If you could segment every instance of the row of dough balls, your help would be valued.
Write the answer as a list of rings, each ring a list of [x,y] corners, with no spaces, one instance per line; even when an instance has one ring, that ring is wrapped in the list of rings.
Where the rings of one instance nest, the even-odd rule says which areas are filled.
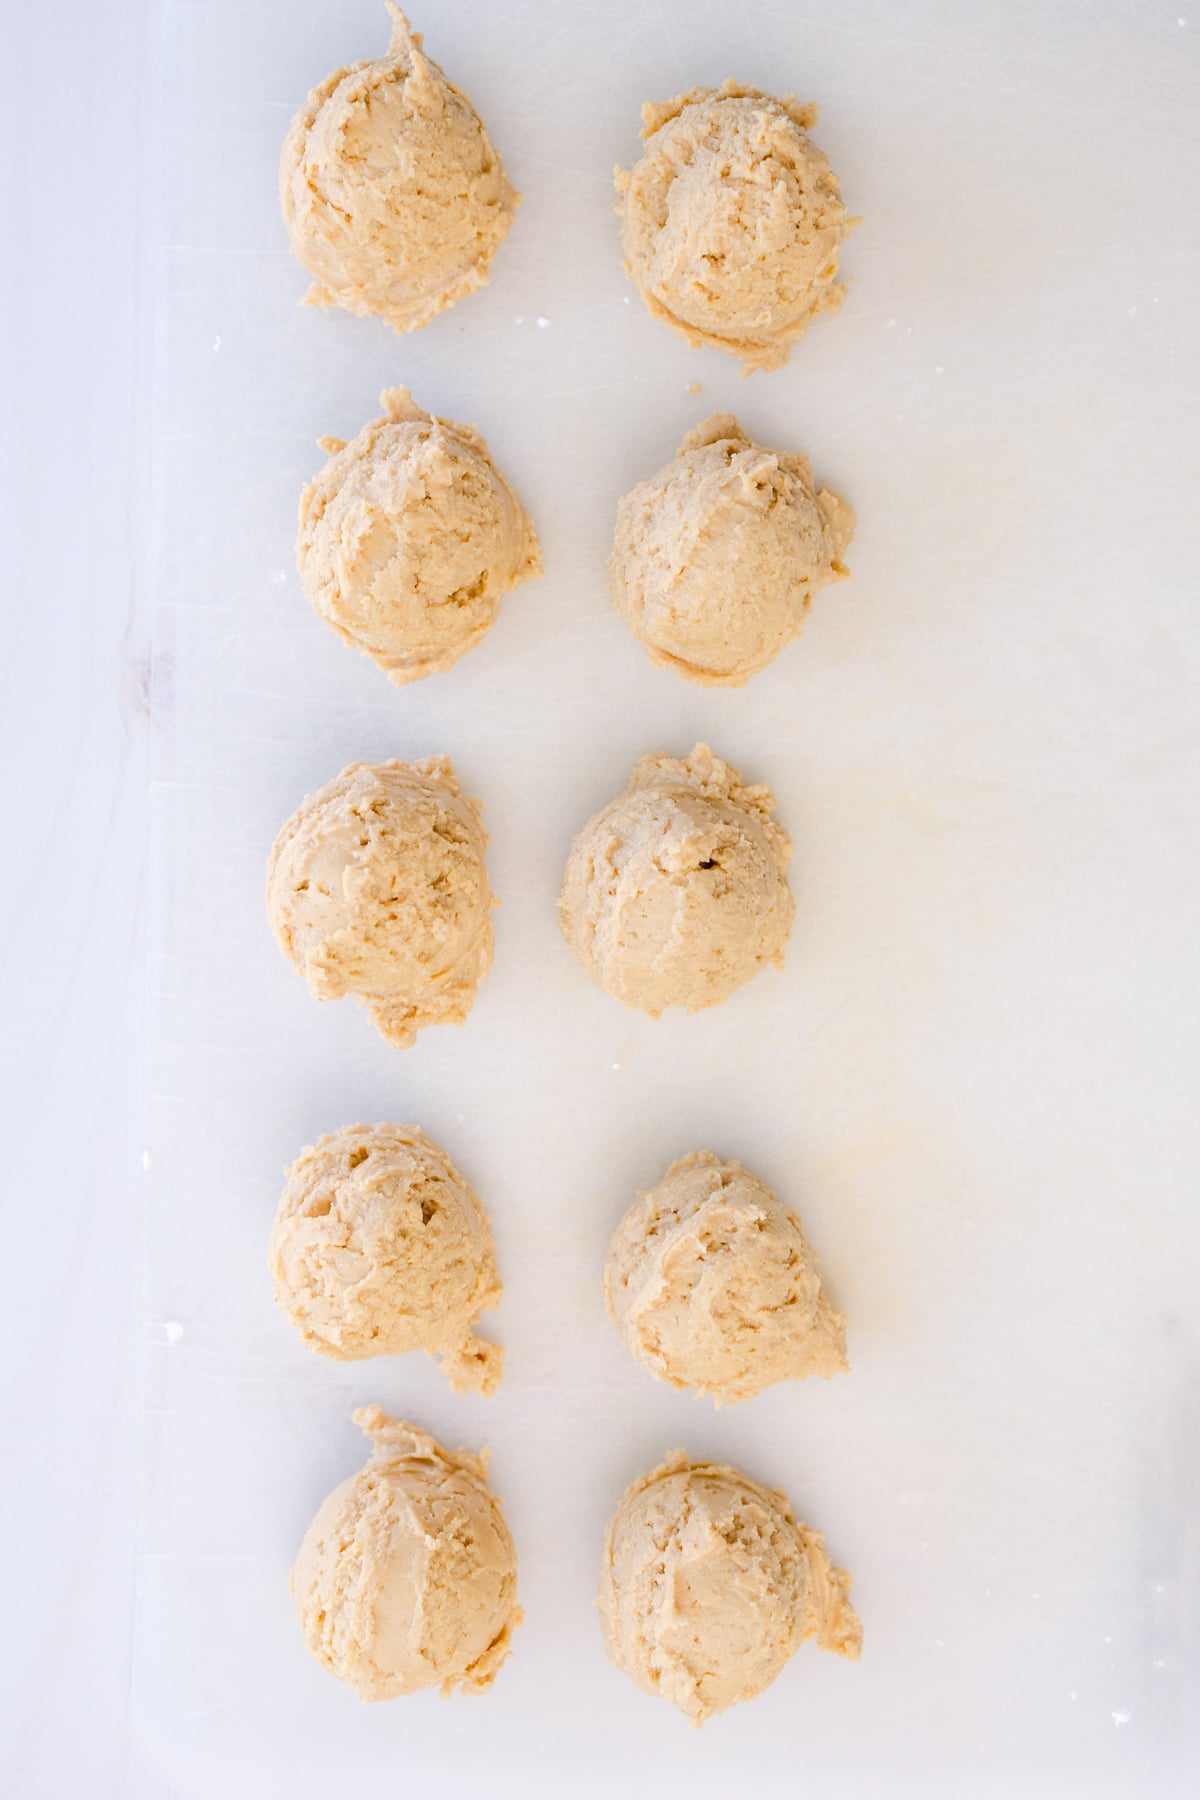
[[[404,684],[450,668],[494,624],[503,594],[543,569],[533,523],[475,429],[424,412],[403,387],[382,393],[383,414],[349,440],[321,438],[329,459],[301,497],[296,555],[303,588],[314,610],[342,641],[373,658],[393,682]],[[686,435],[674,460],[620,499],[609,566],[610,590],[617,611],[654,663],[700,685],[738,686],[764,667],[800,632],[810,600],[823,586],[848,574],[843,558],[855,526],[851,508],[827,487],[815,487],[808,457],[754,444],[731,414],[716,414]]]
[[[346,1127],[307,1147],[288,1169],[270,1240],[269,1258],[276,1300],[309,1349],[346,1362],[418,1351],[437,1357],[453,1389],[491,1394],[501,1379],[503,1349],[475,1332],[480,1313],[498,1306],[502,1293],[487,1214],[475,1193],[441,1148],[415,1126],[384,1123]],[[656,1186],[638,1196],[614,1232],[603,1272],[607,1311],[631,1357],[658,1379],[712,1398],[718,1406],[748,1399],[775,1383],[846,1371],[845,1321],[826,1296],[800,1220],[765,1183],[740,1164],[703,1149],[676,1160]]]
[[[728,80],[643,107],[643,153],[631,171],[615,173],[625,268],[651,313],[693,344],[708,345],[739,358],[744,372],[779,367],[815,316],[837,310],[845,291],[837,280],[841,244],[858,221],[849,217],[828,159],[807,135],[818,109]],[[422,38],[390,0],[393,29],[386,55],[337,70],[310,93],[292,122],[280,157],[280,196],[291,249],[313,279],[307,301],[383,318],[400,333],[416,329],[487,281],[492,258],[510,228],[519,199],[471,101],[422,51]]]
[[[426,1433],[369,1405],[352,1416],[373,1443],[369,1461],[325,1498],[303,1540],[289,1581],[305,1642],[316,1659],[368,1702],[388,1700],[433,1687],[479,1693],[492,1685],[523,1616],[517,1601],[517,1555],[498,1500],[487,1484],[487,1455],[447,1450]],[[849,1599],[850,1577],[830,1561],[821,1536],[797,1520],[787,1497],[727,1465],[695,1462],[679,1450],[625,1491],[606,1533],[596,1599],[608,1658],[643,1691],[672,1701],[696,1725],[733,1704],[753,1698],[773,1683],[802,1641],[815,1636],[820,1648],[855,1660],[861,1652],[862,1628]]]
[[[315,1658],[370,1702],[435,1687],[482,1691],[506,1658],[517,1623],[515,1550],[498,1502],[486,1484],[486,1458],[444,1449],[419,1430],[369,1407],[353,1415],[373,1442],[369,1463],[327,1497],[305,1536],[290,1580],[304,1638]],[[694,1723],[764,1690],[807,1637],[845,1656],[858,1657],[862,1638],[845,1571],[831,1566],[820,1537],[796,1521],[787,1498],[725,1465],[696,1464],[678,1451],[627,1491],[608,1529],[601,1569],[598,1607],[610,1659],[642,1689],[671,1699]],[[350,1126],[308,1147],[288,1170],[269,1248],[276,1298],[310,1348],[342,1361],[421,1350],[437,1357],[454,1388],[491,1393],[500,1379],[502,1350],[474,1332],[479,1312],[497,1305],[501,1291],[488,1219],[476,1195],[439,1147],[414,1126]],[[609,1248],[603,1283],[609,1315],[636,1361],[661,1380],[731,1403],[777,1382],[845,1370],[845,1321],[826,1298],[798,1217],[746,1168],[703,1150],[680,1159],[625,1213]]]
[[[387,1041],[406,1048],[428,1024],[463,1022],[493,958],[492,895],[485,863],[486,838],[478,802],[463,795],[447,757],[351,766],[302,803],[280,831],[267,862],[266,899],[269,922],[284,953],[318,1000],[357,997]],[[600,988],[627,1005],[656,1017],[671,1006],[696,1011],[724,1001],[768,964],[781,964],[795,909],[786,874],[792,851],[789,837],[773,816],[774,798],[764,786],[746,786],[737,770],[700,743],[685,760],[652,753],[636,763],[628,788],[581,829],[569,851],[558,905],[562,933],[583,969]]]
[[[688,339],[737,355],[745,371],[779,366],[814,316],[839,305],[838,251],[852,225],[827,160],[806,134],[816,110],[730,82],[643,109],[643,156],[617,180],[627,270],[652,313]],[[333,72],[297,113],[281,154],[281,200],[292,248],[314,279],[308,297],[413,330],[484,282],[519,200],[471,102],[426,56],[403,14],[388,0],[394,31],[385,57]],[[320,999],[357,994],[389,1040],[406,1045],[423,1024],[463,1019],[491,959],[490,896],[478,804],[463,797],[447,760],[352,767],[302,805],[279,836],[268,867],[268,909],[280,944]],[[369,1464],[326,1499],[304,1540],[291,1580],[304,1634],[313,1654],[370,1701],[437,1685],[481,1690],[495,1677],[518,1621],[515,1551],[480,1457],[454,1453],[373,1406],[354,1415],[374,1444]],[[598,1602],[608,1655],[642,1688],[669,1698],[696,1722],[769,1686],[803,1638],[856,1657],[862,1638],[845,1577],[782,1495],[733,1470],[674,1455],[627,1491],[606,1536]],[[329,463],[303,495],[297,561],[319,616],[402,683],[448,667],[491,626],[502,594],[541,569],[534,528],[476,432],[421,412],[402,388],[384,394],[384,415],[347,444],[326,439]],[[571,848],[560,905],[566,939],[599,986],[647,1012],[715,1004],[781,954],[792,920],[787,836],[771,817],[772,800],[700,745],[689,759],[643,758],[626,793],[588,824]],[[474,1319],[500,1296],[487,1216],[440,1150],[410,1127],[353,1127],[308,1149],[290,1170],[271,1245],[278,1296],[311,1344],[337,1357],[431,1349],[456,1385],[491,1391],[500,1375],[500,1348],[474,1336]],[[724,414],[688,435],[675,462],[621,501],[610,568],[615,605],[655,661],[696,682],[743,683],[796,635],[812,592],[839,575],[854,519],[837,495],[815,489],[806,459],[763,449]],[[826,1301],[798,1221],[748,1172],[705,1152],[680,1160],[622,1221],[605,1268],[608,1308],[631,1351],[657,1375],[728,1401],[786,1378],[845,1367],[843,1322]],[[674,1247],[671,1282],[660,1277],[668,1240]]]

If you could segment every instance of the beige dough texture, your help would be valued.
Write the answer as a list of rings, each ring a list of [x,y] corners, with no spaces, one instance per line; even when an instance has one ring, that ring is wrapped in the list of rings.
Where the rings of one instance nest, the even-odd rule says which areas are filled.
[[[347,1126],[306,1148],[288,1169],[270,1241],[269,1256],[276,1301],[310,1348],[338,1361],[399,1355],[418,1350],[437,1356],[453,1388],[491,1393],[501,1379],[501,1346],[473,1335],[478,1312],[496,1307],[502,1295],[488,1220],[479,1199],[439,1147],[413,1125],[384,1124]]]
[[[651,312],[695,345],[708,345],[740,358],[744,374],[785,364],[792,344],[818,314],[836,311],[845,293],[837,281],[840,246],[857,220],[849,219],[828,160],[807,135],[818,109],[727,80],[720,88],[695,88],[663,104],[642,107],[644,151],[631,172],[616,171],[626,270]]]
[[[821,1536],[795,1520],[786,1495],[762,1486],[729,1466],[692,1462],[679,1450],[626,1491],[607,1532],[597,1599],[609,1659],[643,1691],[669,1699],[697,1726],[714,1714],[766,1690],[803,1640],[816,1636],[819,1647],[855,1660],[861,1654],[861,1625],[849,1601],[850,1577],[830,1563]]]
[[[611,996],[655,1016],[675,1005],[694,1011],[722,1002],[769,963],[781,964],[795,909],[785,873],[792,854],[789,837],[772,817],[773,797],[764,786],[747,787],[734,768],[700,743],[686,760],[651,754],[637,762],[627,791],[591,819],[574,840],[567,861],[559,904],[562,933],[586,973]]]
[[[753,443],[730,413],[713,416],[686,436],[675,459],[620,500],[609,568],[611,592],[617,611],[654,662],[699,685],[738,686],[767,665],[800,631],[810,600],[820,588],[849,574],[841,559],[855,527],[851,508],[828,488],[815,490],[809,460],[799,453],[776,452]]]
[[[766,1185],[743,1166],[705,1149],[676,1160],[656,1187],[639,1196],[616,1229],[603,1274],[607,1311],[630,1354],[655,1377],[713,1398],[718,1406],[745,1399],[778,1382],[846,1371],[845,1322],[825,1296],[799,1220]]]
[[[302,1542],[289,1582],[304,1638],[315,1658],[367,1702],[388,1700],[431,1687],[478,1692],[490,1686],[510,1649],[511,1635],[523,1616],[516,1602],[515,1550],[498,1502],[486,1484],[486,1456],[447,1451],[415,1426],[388,1418],[378,1405],[357,1410],[352,1417],[374,1444],[366,1466],[335,1489],[321,1505]]]
[[[266,868],[267,914],[279,945],[316,998],[329,1001],[351,993],[364,1003],[381,1034],[397,1047],[407,1047],[425,1025],[463,1022],[492,960],[491,895],[484,858],[486,839],[478,803],[463,796],[448,758],[436,757],[417,762],[355,763],[300,805],[277,837]]]
[[[416,329],[487,281],[491,259],[508,231],[519,199],[469,98],[421,51],[422,40],[391,0],[392,35],[386,55],[337,70],[310,93],[291,124],[281,152],[279,196],[292,251],[313,278],[307,303],[340,306],[356,314],[378,314],[400,333]]]
[[[317,613],[343,641],[370,655],[395,683],[404,684],[450,668],[494,623],[504,593],[541,570],[540,552],[530,519],[493,463],[484,439],[471,428],[432,416],[415,405],[406,388],[394,388],[380,396],[385,416],[366,425],[353,440],[321,439],[330,460],[301,495],[296,559],[305,593]]]

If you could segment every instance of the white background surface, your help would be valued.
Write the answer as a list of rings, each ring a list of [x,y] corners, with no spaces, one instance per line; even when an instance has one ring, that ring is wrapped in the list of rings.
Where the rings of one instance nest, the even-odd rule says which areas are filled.
[[[373,323],[303,311],[274,210],[274,157],[290,110],[330,65],[382,47],[379,7],[168,5],[165,256],[149,272],[170,307],[157,441],[168,532],[156,557],[147,534],[146,298],[138,299],[136,196],[160,157],[132,105],[151,58],[138,7],[15,20],[18,70],[54,70],[14,90],[11,198],[39,280],[5,292],[18,381],[4,485],[17,557],[3,720],[16,813],[6,957],[9,1262],[20,1278],[3,1318],[17,1459],[5,1499],[20,1629],[6,1643],[4,1789],[17,1795],[314,1793],[349,1771],[515,1792],[600,1791],[638,1770],[697,1793],[767,1774],[886,1794],[1187,1794],[1196,1784],[1197,1571],[1193,1136],[1196,824],[1193,405],[1195,47],[1175,7],[786,7],[443,8],[417,23],[481,108],[526,200],[487,290],[402,344]],[[637,101],[730,72],[822,100],[820,136],[866,224],[847,254],[852,299],[778,374],[741,384],[721,358],[689,353],[626,301],[609,207],[609,167],[633,154]],[[259,915],[264,846],[294,800],[352,758],[447,749],[489,810],[498,960],[470,1023],[397,1057],[352,1008],[314,1008],[273,949]],[[363,1710],[305,1659],[282,1590],[295,1542],[321,1494],[358,1460],[349,1404],[377,1397],[462,1442],[487,1441],[519,1547],[527,1626],[490,1697]],[[854,1573],[868,1650],[857,1670],[803,1651],[769,1695],[695,1735],[607,1668],[588,1606],[599,1534],[622,1484],[676,1441],[782,1483]],[[435,409],[479,422],[540,525],[548,570],[454,675],[399,694],[310,619],[290,568],[295,497],[321,431],[351,432],[399,378]],[[319,1129],[389,1112],[418,1117],[457,1155],[491,1204],[508,1295],[495,1324],[510,1360],[495,1402],[458,1400],[429,1368],[315,1368],[273,1314],[261,1259],[281,1163]],[[800,916],[789,962],[715,1015],[651,1025],[586,988],[555,936],[552,899],[567,838],[648,747],[686,750],[700,734],[775,791],[796,844]],[[702,695],[648,668],[609,610],[600,577],[613,501],[706,413],[728,405],[764,440],[799,446],[860,511],[851,583],[819,601],[803,641],[742,694]],[[600,1313],[596,1277],[605,1237],[632,1189],[703,1138],[748,1159],[800,1206],[851,1331],[852,1377],[713,1416],[626,1365]],[[150,1421],[135,1728],[126,1736],[137,1392],[138,1043],[148,581],[159,603],[155,820],[163,876],[155,909],[148,1343]]]
[[[0,1659],[0,1791],[19,1800],[168,1794],[156,1776],[143,1788],[129,1755],[127,1724],[140,1423],[141,1042],[150,634],[146,348],[152,296],[140,261],[148,222],[138,218],[151,169],[143,112],[154,7],[129,0],[50,7],[4,5],[1,54],[3,427],[0,444],[5,642],[0,664],[0,735],[11,808],[4,852],[3,1006],[4,1260],[10,1283],[0,1315],[5,1630]]]

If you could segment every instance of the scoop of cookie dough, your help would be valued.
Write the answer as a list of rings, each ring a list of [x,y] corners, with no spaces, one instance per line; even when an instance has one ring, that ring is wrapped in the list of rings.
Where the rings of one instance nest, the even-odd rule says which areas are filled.
[[[714,416],[685,436],[676,459],[620,500],[609,568],[612,595],[618,612],[655,663],[699,684],[737,686],[764,667],[799,633],[812,594],[848,573],[841,560],[854,528],[850,507],[828,488],[815,490],[809,460],[801,454],[771,451],[752,442],[730,413]]]
[[[541,569],[540,552],[530,519],[492,461],[485,440],[472,429],[421,411],[403,387],[381,395],[385,416],[365,426],[353,440],[322,439],[330,459],[301,495],[297,563],[306,595],[316,611],[343,641],[370,655],[395,683],[404,684],[447,669],[483,636],[495,620],[503,594]]]
[[[640,1196],[621,1221],[609,1249],[604,1278],[607,1311],[631,1355],[655,1377],[709,1396],[719,1405],[745,1399],[778,1382],[818,1374],[826,1377],[846,1369],[844,1317],[828,1303],[799,1220],[764,1183],[741,1165],[703,1149],[675,1161],[657,1186]]]
[[[727,80],[720,88],[695,88],[663,104],[642,107],[644,153],[630,172],[616,171],[626,269],[650,311],[695,345],[706,344],[742,359],[744,374],[785,364],[792,345],[816,315],[838,309],[845,291],[836,281],[841,244],[857,221],[849,219],[828,160],[807,135],[818,109]]]
[[[610,995],[655,1017],[672,1005],[695,1011],[722,1002],[769,963],[781,964],[795,906],[784,874],[791,857],[791,840],[772,816],[773,797],[764,786],[746,787],[734,768],[700,743],[686,760],[651,754],[637,762],[627,791],[591,819],[575,839],[567,861],[559,904],[562,933],[586,973]]]
[[[332,1000],[351,993],[366,1005],[379,1031],[390,1043],[406,1048],[425,1025],[463,1022],[492,960],[491,896],[484,859],[486,839],[478,803],[463,796],[447,757],[414,762],[356,763],[303,802],[279,833],[268,861],[266,891],[268,917],[279,945],[318,1000]]]
[[[488,1221],[480,1201],[440,1148],[413,1125],[352,1125],[317,1140],[288,1169],[270,1241],[269,1256],[276,1300],[311,1349],[338,1360],[401,1355],[417,1349],[439,1357],[451,1385],[458,1391],[492,1392],[500,1381],[502,1348],[472,1334],[478,1312],[496,1307],[502,1294]]]
[[[510,1638],[522,1616],[516,1601],[516,1557],[500,1506],[486,1484],[486,1456],[448,1451],[414,1426],[388,1418],[378,1405],[357,1409],[352,1417],[373,1442],[372,1454],[364,1468],[337,1487],[321,1505],[301,1545],[289,1582],[305,1642],[316,1659],[367,1701],[388,1700],[431,1687],[478,1692],[489,1687],[510,1649]]]
[[[386,55],[337,70],[310,93],[291,124],[281,153],[279,194],[292,251],[314,280],[306,299],[310,304],[339,305],[356,314],[379,314],[400,333],[414,330],[487,281],[491,259],[509,229],[519,199],[472,103],[421,50],[422,39],[391,0],[392,34]]]
[[[610,1660],[644,1691],[671,1700],[697,1726],[714,1714],[766,1690],[803,1640],[816,1636],[820,1648],[854,1659],[861,1653],[861,1625],[849,1601],[850,1577],[830,1563],[820,1536],[795,1519],[785,1494],[762,1486],[727,1465],[692,1462],[679,1450],[627,1490],[608,1529],[597,1596],[604,1640]]]

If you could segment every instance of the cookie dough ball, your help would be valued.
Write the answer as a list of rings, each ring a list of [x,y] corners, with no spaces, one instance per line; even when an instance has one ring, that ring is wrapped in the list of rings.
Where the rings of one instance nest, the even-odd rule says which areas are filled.
[[[655,663],[701,685],[738,686],[767,665],[799,632],[811,598],[823,585],[848,575],[841,559],[854,529],[854,516],[848,505],[828,489],[815,490],[808,458],[798,453],[774,452],[752,442],[731,414],[715,415],[685,437],[675,460],[620,500],[608,573],[616,610]]]
[[[488,1219],[478,1198],[441,1149],[413,1125],[353,1125],[321,1138],[288,1168],[270,1242],[269,1255],[276,1301],[310,1348],[336,1360],[402,1355],[418,1349],[439,1357],[453,1388],[491,1393],[499,1383],[503,1354],[500,1346],[472,1335],[478,1312],[498,1306],[501,1295]]]
[[[414,330],[487,281],[491,259],[508,231],[519,199],[472,103],[421,50],[422,39],[390,0],[391,41],[385,56],[337,70],[310,93],[292,122],[281,153],[279,195],[292,251],[313,278],[307,303],[341,306],[356,314],[379,314],[400,333]]]
[[[486,839],[478,803],[463,796],[447,757],[407,763],[354,764],[300,805],[277,837],[267,865],[267,914],[280,947],[318,1000],[333,1000],[351,993],[366,1005],[380,1033],[397,1047],[407,1047],[425,1025],[463,1022],[492,960],[491,896],[484,859]]]
[[[821,1648],[855,1660],[861,1653],[861,1625],[849,1601],[850,1577],[830,1563],[821,1536],[796,1521],[785,1494],[762,1486],[729,1466],[692,1462],[680,1450],[626,1491],[607,1532],[597,1600],[609,1659],[643,1691],[669,1699],[697,1726],[714,1714],[766,1690],[803,1640],[815,1636]]]
[[[305,1641],[315,1658],[367,1702],[388,1700],[431,1687],[479,1692],[490,1686],[509,1651],[511,1635],[523,1616],[516,1602],[516,1557],[499,1504],[486,1483],[486,1456],[447,1451],[413,1425],[389,1419],[377,1405],[356,1410],[352,1418],[372,1440],[373,1451],[365,1467],[334,1490],[320,1507],[302,1542],[289,1584]]]
[[[643,154],[631,172],[616,172],[626,269],[650,311],[695,345],[706,344],[742,359],[743,373],[782,366],[794,342],[817,314],[837,310],[845,291],[836,282],[841,244],[857,221],[849,219],[828,160],[807,135],[818,111],[728,80],[719,88],[696,88],[661,105],[643,107]]]
[[[364,427],[349,444],[333,437],[320,440],[330,459],[301,496],[297,562],[305,592],[316,612],[343,641],[370,655],[395,683],[404,684],[449,668],[493,625],[503,594],[541,569],[540,552],[530,519],[490,458],[485,440],[470,428],[429,415],[414,404],[406,388],[383,392],[384,417]]]
[[[845,1322],[825,1296],[799,1220],[766,1185],[743,1166],[704,1149],[675,1161],[657,1187],[639,1196],[620,1223],[609,1250],[604,1278],[607,1311],[631,1356],[658,1379],[711,1396],[718,1406],[747,1398],[777,1382],[846,1371]]]
[[[655,1016],[673,1005],[696,1011],[725,1000],[769,963],[781,964],[795,906],[784,874],[791,857],[791,840],[772,816],[773,797],[764,786],[745,787],[738,772],[701,743],[684,761],[653,753],[637,762],[628,790],[586,824],[570,848],[559,904],[562,933],[586,973],[611,996]]]

